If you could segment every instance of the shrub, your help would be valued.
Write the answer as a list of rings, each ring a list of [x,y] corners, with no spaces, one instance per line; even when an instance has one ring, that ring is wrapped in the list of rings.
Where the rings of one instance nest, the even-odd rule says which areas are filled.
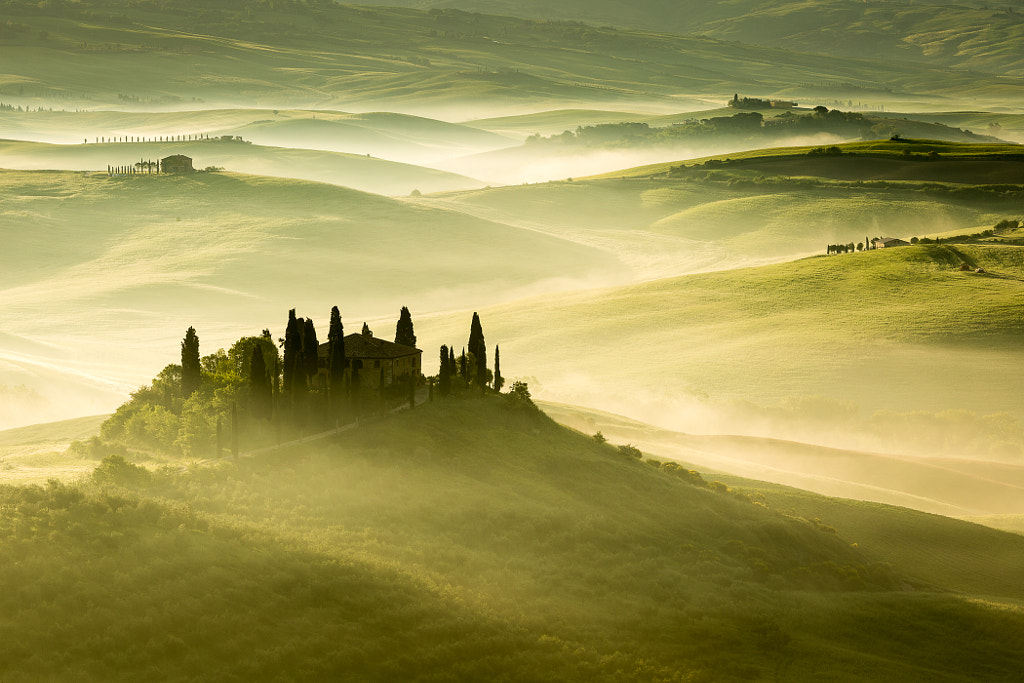
[[[511,407],[519,409],[528,409],[537,410],[536,406],[532,400],[527,384],[521,381],[517,381],[512,384],[511,390],[505,396]]]
[[[639,460],[642,459],[643,455],[639,449],[629,443],[625,445],[620,445],[618,448],[620,454],[629,457],[635,458]]]
[[[143,486],[149,484],[152,479],[152,475],[145,467],[128,462],[123,456],[114,454],[105,457],[93,472],[92,477],[93,481],[101,485],[136,486]]]

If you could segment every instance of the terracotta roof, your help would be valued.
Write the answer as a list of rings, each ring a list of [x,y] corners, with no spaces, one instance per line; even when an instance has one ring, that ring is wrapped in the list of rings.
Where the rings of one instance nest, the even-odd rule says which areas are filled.
[[[346,358],[373,359],[379,359],[398,358],[423,353],[419,349],[391,342],[371,336],[367,336],[359,333],[344,336]],[[325,357],[329,355],[329,343],[323,343],[318,346],[318,356]]]

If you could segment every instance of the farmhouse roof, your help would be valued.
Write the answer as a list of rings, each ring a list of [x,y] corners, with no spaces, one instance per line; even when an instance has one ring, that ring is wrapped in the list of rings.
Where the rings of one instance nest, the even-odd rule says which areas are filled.
[[[387,359],[404,357],[423,353],[419,349],[395,343],[360,333],[355,333],[344,336],[346,358],[375,359]],[[319,344],[318,355],[325,356],[329,353],[329,343]]]
[[[185,155],[177,154],[175,155],[171,155],[162,159],[163,162],[172,161],[182,161],[187,160],[190,162],[192,161],[191,157]]]

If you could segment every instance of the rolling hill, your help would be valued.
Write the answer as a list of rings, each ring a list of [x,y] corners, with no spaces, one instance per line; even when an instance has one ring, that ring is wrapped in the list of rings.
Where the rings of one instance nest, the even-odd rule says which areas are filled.
[[[293,3],[281,8],[215,2],[203,10],[181,0],[164,0],[139,7],[114,0],[87,0],[55,10],[26,0],[12,0],[0,44],[8,56],[0,94],[8,103],[76,108],[127,103],[146,108],[254,105],[274,107],[349,107],[356,103],[375,108],[437,114],[471,109],[470,119],[528,111],[543,103],[559,108],[607,103],[660,104],[662,109],[705,108],[707,97],[720,102],[736,91],[788,97],[868,91],[874,104],[914,103],[932,108],[938,97],[964,101],[982,96],[994,106],[1019,102],[1013,59],[981,61],[991,72],[938,70],[932,65],[903,59],[825,56],[790,50],[785,42],[754,46],[711,38],[484,15],[450,9],[420,10]],[[1012,45],[1012,33],[995,39]]]
[[[480,310],[489,340],[501,345],[504,373],[528,378],[541,398],[599,408],[686,433],[760,435],[845,448],[876,450],[880,434],[899,436],[900,448],[929,447],[929,430],[958,419],[985,438],[950,448],[950,456],[990,454],[1004,434],[984,425],[983,415],[1005,414],[1018,431],[1024,415],[1018,398],[1024,349],[1020,312],[1024,283],[1024,247],[991,245],[919,246],[798,260],[790,263],[663,279],[637,285],[548,297]],[[431,322],[432,335],[446,342],[462,338],[459,320]],[[986,274],[958,270],[965,261],[986,269]]]
[[[895,505],[934,514],[979,520],[1024,516],[1024,459],[1021,455],[1024,431],[1002,416],[987,420],[971,420],[972,416],[880,413],[862,418],[866,428],[860,438],[847,434],[847,442],[874,447],[874,451],[833,448],[760,437],[685,434],[606,413],[568,405],[544,403],[542,409],[556,421],[589,434],[599,432],[615,443],[630,443],[650,453],[680,461],[703,472],[714,472],[790,486],[824,495]],[[982,455],[966,456],[961,454],[982,451],[985,445],[990,449]]]
[[[181,135],[210,137],[239,136],[258,145],[365,154],[407,163],[419,163],[449,156],[491,150],[515,144],[514,139],[474,128],[431,119],[385,112],[355,113],[319,110],[217,109],[182,111],[139,111],[123,110],[130,103],[123,103],[122,110],[89,111],[6,111],[0,118],[0,138],[66,144],[124,138],[167,139]]]
[[[212,167],[236,172],[325,182],[379,194],[405,195],[415,190],[429,192],[484,186],[482,182],[452,173],[360,155],[328,151],[255,145],[237,140],[210,139],[198,141],[146,142],[95,142],[65,145],[0,140],[0,158],[4,168],[15,170],[105,171],[111,166],[130,166],[142,160],[157,160],[173,154],[181,154],[191,157],[197,169]]]
[[[186,176],[137,175],[108,177],[106,173],[36,172],[0,171],[1,225],[5,241],[0,279],[5,311],[0,384],[39,388],[61,418],[111,410],[129,390],[151,377],[190,324],[200,330],[205,353],[230,344],[240,336],[284,324],[289,309],[297,307],[323,325],[332,305],[340,305],[350,326],[368,320],[390,326],[401,305],[416,311],[446,310],[613,280],[627,281],[630,275],[615,258],[590,247],[454,212],[407,203],[326,184],[223,173],[198,173]],[[84,388],[62,398],[61,376]],[[83,391],[96,399],[83,402]]]
[[[163,678],[271,676],[373,680],[493,679],[628,680],[878,680],[924,676],[935,681],[998,680],[1019,672],[1022,625],[1015,571],[1024,552],[1024,538],[949,520],[763,487],[759,497],[695,484],[564,429],[517,403],[495,399],[438,401],[316,444],[304,444],[224,466],[143,474],[123,461],[104,460],[93,483],[0,488],[6,514],[0,530],[0,574],[5,586],[0,632],[8,643],[3,674],[11,679],[59,677],[73,670],[81,680],[143,676],[159,670]]]
[[[997,7],[981,2],[948,2],[944,1],[867,3],[853,0],[827,0],[810,3],[797,0],[775,0],[753,3],[745,0],[710,3],[688,0],[673,3],[660,0],[581,2],[564,2],[557,5],[527,0],[373,0],[367,4],[421,7],[456,7],[463,10],[550,20],[569,20],[683,34],[697,34],[735,42],[773,47],[782,45],[800,51],[860,58],[867,52],[876,58],[897,61],[918,61],[944,67],[1024,75],[1024,64],[1018,51],[1011,48],[1024,37],[1020,2],[1008,2]]]
[[[1017,213],[1021,189],[1006,182],[1024,182],[1021,146],[875,141],[838,145],[839,156],[824,154],[826,146],[757,150],[689,161],[650,165],[585,179],[431,195],[416,200],[552,234],[611,252],[630,266],[639,278],[649,279],[724,268],[777,262],[824,251],[825,244],[863,242],[866,236],[920,236],[948,230],[971,233]],[[996,182],[990,187],[971,183]]]

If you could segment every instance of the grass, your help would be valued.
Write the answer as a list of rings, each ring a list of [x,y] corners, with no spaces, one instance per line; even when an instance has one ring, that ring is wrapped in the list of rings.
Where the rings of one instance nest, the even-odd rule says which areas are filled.
[[[0,530],[0,568],[5,587],[0,631],[8,644],[4,673],[10,680],[75,675],[85,679],[128,678],[158,671],[166,679],[252,675],[427,680],[436,678],[522,680],[555,676],[562,680],[821,679],[848,681],[922,677],[943,681],[999,679],[1019,670],[1020,612],[1012,608],[1019,590],[1003,566],[976,562],[977,572],[959,574],[955,545],[946,560],[931,558],[920,573],[935,572],[935,584],[890,561],[914,554],[872,537],[851,538],[723,492],[701,489],[529,412],[511,411],[495,400],[437,402],[345,434],[332,443],[308,444],[230,466],[153,474],[148,484],[0,488],[5,514]],[[984,541],[991,556],[1019,554],[1022,538],[964,524],[959,538],[966,547]],[[912,526],[879,510],[875,520],[895,523],[890,536],[941,532],[946,522],[921,517]]]
[[[0,482],[21,484],[42,483],[51,478],[70,480],[90,474],[97,462],[69,456],[66,451],[72,441],[87,439],[98,434],[100,425],[107,416],[92,416],[53,423],[48,423],[0,431]]]

